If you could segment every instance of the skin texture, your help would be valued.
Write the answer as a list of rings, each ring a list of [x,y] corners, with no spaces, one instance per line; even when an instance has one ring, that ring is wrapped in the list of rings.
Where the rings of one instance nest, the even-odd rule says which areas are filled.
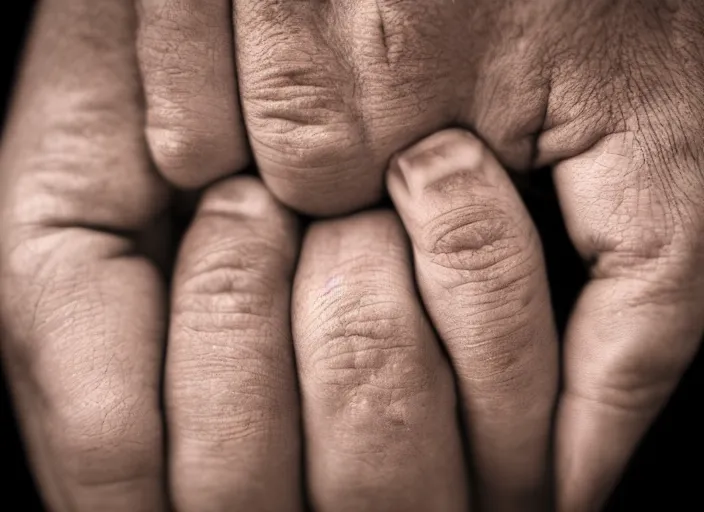
[[[159,406],[160,369],[163,346],[165,306],[163,282],[155,265],[137,252],[137,239],[156,219],[167,198],[165,185],[151,167],[142,134],[143,120],[139,81],[131,38],[135,19],[133,11],[118,1],[96,3],[85,0],[77,2],[46,1],[38,14],[13,108],[4,136],[0,176],[0,239],[0,299],[3,334],[3,356],[35,472],[45,498],[53,510],[157,511],[166,509],[163,489],[162,422]]]
[[[169,427],[170,490],[177,510],[187,512],[230,510],[294,511],[302,510],[300,419],[291,333],[290,298],[294,267],[298,253],[299,239],[295,217],[274,200],[257,179],[242,178],[224,182],[209,189],[183,242],[174,277],[171,323],[166,362],[166,417]]]
[[[482,510],[529,510],[536,504],[543,504],[547,493],[550,424],[557,385],[557,343],[539,239],[530,218],[506,173],[477,138],[461,130],[448,130],[429,137],[396,158],[388,176],[389,190],[412,241],[417,282],[427,310],[447,350],[456,372],[458,387],[462,400]]]
[[[485,293],[497,311],[518,316],[515,333],[488,330],[478,345],[502,347],[447,357],[425,310],[432,311],[436,299],[416,293],[407,236],[397,215],[384,210],[313,224],[301,243],[296,218],[255,178],[228,179],[210,187],[203,196],[177,256],[170,299],[165,296],[165,276],[140,241],[166,229],[158,224],[171,194],[151,164],[143,128],[146,124],[133,39],[136,15],[124,2],[53,1],[39,11],[3,144],[1,165],[0,306],[4,360],[35,473],[47,504],[53,511],[130,511],[303,510],[308,501],[321,510],[466,510],[473,496],[498,510],[542,509],[546,497],[547,423],[557,375],[554,338],[539,247],[529,220],[503,170],[475,138],[451,132],[431,145],[467,146],[449,168],[441,157],[420,165],[488,180],[481,199],[498,205],[496,243],[507,240],[507,251],[484,276],[463,286],[469,297]],[[479,438],[507,439],[512,429],[485,422],[497,404],[518,384],[542,396],[542,407],[513,406],[526,426],[526,442],[517,441],[510,456],[491,460],[497,451],[471,450]],[[485,372],[479,386],[455,386],[456,358],[467,366],[510,365],[513,384],[494,371]],[[443,328],[469,314],[477,318],[461,328],[474,329],[492,316],[470,300],[447,308]],[[543,353],[546,372],[536,380],[525,372],[531,354]],[[418,213],[434,218],[433,196],[417,190]],[[477,198],[469,191],[455,195],[455,205],[471,204]],[[418,225],[408,224],[412,237],[418,236]],[[542,305],[539,315],[521,311]],[[514,277],[491,284],[497,274]],[[500,471],[512,470],[504,486]],[[513,471],[512,455],[522,465]]]
[[[488,223],[463,229],[436,203],[442,190],[409,177],[408,193],[392,187],[415,247],[428,221],[436,233],[457,228],[459,245],[442,250],[469,262],[468,251],[476,250],[483,268],[461,271],[457,285],[467,299],[448,305],[432,295],[448,282],[406,238],[401,221],[393,212],[381,211],[312,224],[301,244],[294,217],[254,178],[228,179],[207,190],[178,253],[168,322],[162,274],[139,246],[166,205],[168,189],[149,165],[134,54],[127,43],[135,19],[122,2],[78,5],[66,12],[61,3],[46,3],[38,18],[5,141],[2,164],[2,299],[3,353],[35,470],[47,504],[55,511],[130,510],[303,510],[307,500],[320,510],[466,510],[471,498],[496,510],[543,509],[546,500],[548,423],[557,376],[556,347],[537,236],[504,171],[474,137],[454,131],[439,135],[398,159],[391,175],[425,170],[446,178],[444,187],[460,212],[481,204],[496,205]],[[483,333],[471,351],[453,345],[453,327]],[[508,455],[490,443],[512,442],[511,414],[521,414],[523,439],[515,439]],[[411,268],[412,256],[429,273],[418,296]],[[453,188],[452,176],[485,184],[477,190]],[[527,371],[534,356],[545,370],[537,379]],[[424,310],[435,316],[439,306],[446,313],[433,328]],[[407,216],[411,191],[420,217]],[[160,385],[164,351],[164,408],[160,404]],[[501,327],[506,316],[516,316],[508,333]],[[511,407],[500,413],[495,405],[508,399]]]
[[[144,80],[144,90],[147,103],[146,132],[155,164],[170,181],[182,187],[199,187],[220,177],[242,169],[249,161],[246,134],[241,118],[235,71],[234,50],[232,44],[231,3],[227,0],[146,0],[136,2],[140,21],[138,39],[139,60]]]
[[[302,398],[309,492],[313,509],[323,511],[378,510],[382,511],[467,510],[467,491],[460,430],[456,410],[456,399],[451,371],[414,290],[407,242],[398,218],[390,212],[366,212],[346,219],[315,223],[306,234],[294,286],[293,303],[293,329]]]
[[[0,161],[0,311],[4,357],[30,453],[45,499],[54,510],[166,510],[168,498],[178,510],[300,510],[307,499],[322,510],[424,510],[465,504],[469,474],[479,510],[542,510],[547,506],[549,422],[558,369],[540,251],[532,226],[500,165],[476,139],[458,131],[441,132],[393,158],[387,184],[412,245],[408,253],[397,219],[386,211],[315,223],[305,238],[295,282],[291,284],[299,241],[293,216],[253,180],[227,180],[208,191],[179,255],[168,322],[163,280],[156,265],[138,249],[167,203],[168,181],[181,186],[198,186],[241,169],[248,160],[233,77],[237,74],[244,122],[253,157],[274,196],[301,211],[318,214],[348,212],[378,200],[391,156],[443,127],[458,124],[475,130],[505,167],[521,171],[552,163],[568,230],[595,275],[578,302],[566,337],[555,437],[556,500],[560,511],[598,510],[635,446],[696,351],[702,331],[704,202],[702,6],[698,1],[498,2],[288,2],[237,0],[234,4],[234,47],[221,2],[141,2],[139,28],[131,3],[120,1],[46,0],[40,10]],[[160,380],[166,339],[165,410],[160,409]],[[359,247],[366,248],[357,262],[343,261]],[[419,297],[409,276],[413,257]],[[294,297],[291,319],[285,303]]]
[[[383,193],[385,171],[392,156],[439,129],[457,125],[474,130],[509,170],[521,172],[551,165],[569,234],[594,276],[577,303],[566,337],[562,368],[564,382],[557,419],[555,455],[557,507],[567,510],[597,510],[618,478],[633,449],[666,400],[698,348],[704,326],[701,304],[704,292],[704,148],[704,4],[697,0],[616,0],[446,1],[402,2],[391,0],[348,2],[234,0],[233,5],[234,44],[242,112],[252,154],[266,184],[280,200],[298,210],[315,215],[341,214],[373,204]],[[189,169],[197,181],[210,160],[205,156]],[[177,68],[187,76],[195,67],[186,54]],[[174,17],[181,7],[172,3]]]

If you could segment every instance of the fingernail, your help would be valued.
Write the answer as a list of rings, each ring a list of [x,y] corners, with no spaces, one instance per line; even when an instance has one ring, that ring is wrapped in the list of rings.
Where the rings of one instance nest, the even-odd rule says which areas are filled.
[[[459,186],[454,177],[459,175],[463,176],[462,187],[466,188],[468,175],[476,175],[479,179],[486,161],[486,152],[482,143],[468,132],[457,129],[440,132],[424,140],[407,150],[395,156],[392,160],[389,171],[389,179],[400,182],[412,196],[423,192],[430,187],[445,190]]]

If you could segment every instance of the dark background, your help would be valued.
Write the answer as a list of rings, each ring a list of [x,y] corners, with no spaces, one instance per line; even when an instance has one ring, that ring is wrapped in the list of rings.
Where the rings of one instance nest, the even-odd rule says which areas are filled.
[[[704,432],[704,415],[700,414],[704,384],[704,352],[697,359],[683,380],[679,389],[643,443],[611,500],[608,511],[655,510],[704,511],[704,472],[700,464],[704,455],[702,436]],[[541,231],[550,236],[543,236],[558,322],[562,325],[577,292],[587,274],[566,241],[548,172],[534,174],[527,182],[521,184],[526,200]],[[0,378],[0,470],[3,475],[1,510],[9,512],[42,510],[39,503],[23,454],[4,381]],[[12,2],[13,13],[9,13],[7,5],[0,19],[0,31],[5,42],[0,48],[0,120],[4,118],[15,71],[34,1]]]

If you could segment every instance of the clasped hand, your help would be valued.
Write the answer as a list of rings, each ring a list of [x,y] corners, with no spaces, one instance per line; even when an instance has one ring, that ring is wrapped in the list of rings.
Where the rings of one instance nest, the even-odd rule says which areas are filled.
[[[3,142],[0,170],[0,307],[4,361],[35,473],[46,502],[55,511],[299,511],[391,511],[529,510],[596,511],[698,348],[704,326],[704,8],[700,1],[394,1],[234,0],[167,0],[45,0],[39,9]],[[559,354],[539,236],[506,171],[525,172],[552,165],[564,219],[573,243],[593,272],[572,314]],[[168,209],[177,187],[205,189],[192,223],[180,245],[173,274],[165,275],[154,254],[169,246]],[[396,210],[370,209],[388,190]],[[232,175],[254,164],[264,180]],[[316,217],[304,231],[298,217],[300,212]]]

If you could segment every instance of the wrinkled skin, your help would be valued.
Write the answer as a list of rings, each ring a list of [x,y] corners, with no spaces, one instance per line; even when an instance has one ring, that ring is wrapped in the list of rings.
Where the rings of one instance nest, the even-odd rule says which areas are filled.
[[[316,221],[302,238],[295,217],[255,178],[231,178],[209,187],[183,240],[173,274],[169,300],[156,251],[168,244],[157,239],[171,190],[152,168],[144,135],[140,83],[132,38],[135,15],[122,0],[100,3],[47,1],[37,19],[3,146],[1,169],[0,280],[3,356],[35,472],[46,502],[56,511],[117,511],[304,510],[307,500],[318,510],[466,510],[470,502],[470,472],[478,501],[495,510],[542,510],[549,500],[549,425],[556,391],[557,347],[539,241],[528,215],[503,168],[475,137],[458,130],[438,133],[394,160],[388,176],[399,213],[372,211],[332,221]],[[477,213],[471,229],[450,205]],[[423,277],[419,295],[411,268],[412,258]],[[448,303],[447,286],[462,300]]]
[[[558,510],[598,510],[635,446],[697,349],[703,326],[704,154],[704,9],[699,2],[565,2],[334,2],[254,0],[212,0],[139,0],[138,47],[134,47],[135,11],[124,1],[46,0],[37,21],[6,135],[0,165],[0,309],[4,358],[32,460],[44,497],[54,510],[159,511],[172,505],[178,510],[303,510],[306,500],[317,510],[465,510],[472,499],[480,510],[546,510],[554,464]],[[592,265],[594,278],[583,291],[568,328],[560,370],[538,237],[504,170],[527,171],[552,164],[564,214],[574,245]],[[246,167],[252,155],[270,192],[253,178],[230,178],[208,188],[179,252],[170,300],[155,261],[142,253],[140,241],[152,234],[168,202],[170,186],[203,186]],[[294,214],[273,198],[308,214],[348,213],[376,202],[386,185],[399,214],[378,210],[314,223],[301,239]],[[489,148],[463,130],[435,131],[455,124],[473,129]],[[551,429],[559,370],[565,378]],[[166,340],[164,411],[159,388]]]
[[[443,127],[457,125],[474,129],[507,168],[520,173],[551,164],[567,228],[577,249],[590,264],[594,278],[584,290],[568,327],[562,369],[564,384],[557,417],[555,454],[558,506],[566,511],[596,508],[620,474],[632,450],[676,384],[697,349],[703,328],[704,241],[704,4],[697,0],[391,1],[336,2],[255,0],[234,0],[234,47],[224,18],[229,1],[141,0],[139,55],[147,93],[149,142],[163,176],[179,185],[199,185],[245,166],[241,140],[248,136],[252,156],[270,190],[284,203],[310,214],[340,214],[374,203],[383,193],[384,172],[392,155]],[[239,86],[242,119],[222,127],[208,121],[207,98],[230,97]],[[228,145],[202,143],[224,138],[236,142]],[[234,58],[237,78],[229,72]]]

